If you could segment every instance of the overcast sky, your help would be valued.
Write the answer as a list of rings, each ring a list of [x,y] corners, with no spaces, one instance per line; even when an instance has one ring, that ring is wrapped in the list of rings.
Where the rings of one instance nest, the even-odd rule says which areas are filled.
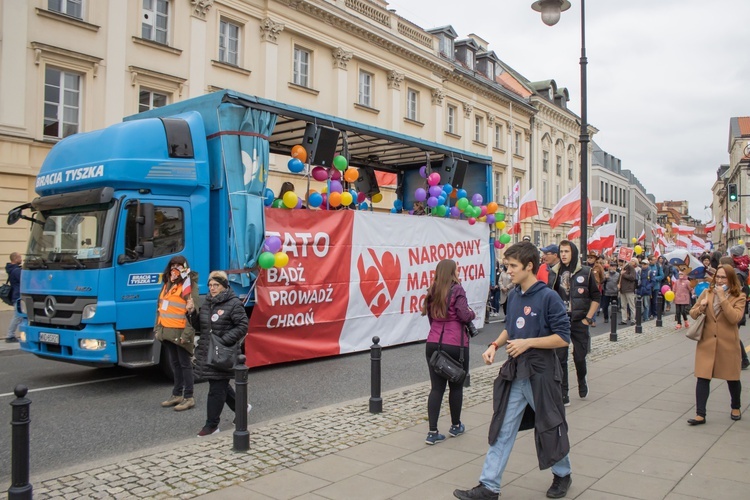
[[[622,160],[623,169],[631,169],[657,201],[688,199],[691,216],[706,221],[710,218],[711,189],[719,165],[729,163],[728,146],[730,116],[750,116],[750,0],[588,0],[586,4],[586,49],[588,60],[588,121],[600,131],[592,138],[603,150]],[[554,79],[558,85],[569,89],[571,99],[567,106],[580,115],[580,1],[571,0],[572,6],[554,27],[544,26],[538,13],[531,10],[531,0],[393,0],[388,3],[398,14],[425,29],[452,24],[461,39],[473,32],[488,41],[489,47],[503,61],[532,81]]]

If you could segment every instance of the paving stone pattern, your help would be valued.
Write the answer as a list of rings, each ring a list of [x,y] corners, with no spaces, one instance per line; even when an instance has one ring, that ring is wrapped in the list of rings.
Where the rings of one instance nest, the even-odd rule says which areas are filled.
[[[192,498],[334,453],[413,426],[426,422],[426,400],[429,390],[429,382],[383,394],[383,414],[369,414],[367,399],[314,411],[280,421],[251,428],[249,453],[232,452],[232,429],[208,438],[197,439],[168,450],[36,483],[31,479],[36,499],[139,498],[167,499],[172,498]],[[591,363],[675,333],[669,326],[658,328],[651,322],[643,326],[643,334],[636,334],[633,327],[619,329],[617,342],[611,342],[607,334],[592,338]],[[464,405],[468,407],[492,400],[491,385],[499,370],[497,364],[471,371],[471,387],[464,389]],[[569,367],[573,369],[572,355]]]

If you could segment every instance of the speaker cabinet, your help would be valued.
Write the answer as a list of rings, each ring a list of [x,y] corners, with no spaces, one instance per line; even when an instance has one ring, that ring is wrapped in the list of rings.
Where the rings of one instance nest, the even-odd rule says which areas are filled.
[[[441,177],[440,183],[444,185],[449,184],[458,189],[462,188],[466,172],[468,165],[468,161],[451,157],[446,157],[439,168],[440,169],[434,170],[439,173]]]
[[[380,192],[374,168],[372,167],[358,167],[359,177],[354,183],[357,191],[365,193],[368,198]]]
[[[308,122],[303,138],[303,145],[307,151],[308,161],[311,165],[321,166],[327,168],[331,166],[337,147],[340,134],[339,130],[330,127],[318,126]]]

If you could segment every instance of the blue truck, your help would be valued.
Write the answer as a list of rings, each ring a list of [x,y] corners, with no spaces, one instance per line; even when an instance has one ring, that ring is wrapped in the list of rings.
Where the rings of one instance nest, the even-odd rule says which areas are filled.
[[[224,90],[127,117],[124,121],[101,130],[73,135],[60,141],[49,151],[36,180],[37,198],[8,212],[8,225],[23,219],[30,222],[30,233],[22,277],[20,309],[25,318],[19,335],[22,349],[43,358],[97,367],[116,366],[135,368],[163,364],[162,348],[153,331],[156,302],[161,287],[160,276],[170,258],[180,253],[204,279],[215,268],[229,271],[231,287],[246,302],[248,314],[252,313],[259,255],[263,250],[265,231],[264,204],[270,155],[288,156],[294,145],[312,146],[317,130],[334,131],[335,150],[347,155],[350,165],[398,174],[398,196],[407,208],[414,202],[414,187],[423,184],[419,166],[427,165],[444,175],[453,167],[461,167],[460,182],[467,191],[481,193],[488,201],[492,192],[490,158],[317,112],[228,90]],[[205,279],[198,284],[201,295],[207,293]]]

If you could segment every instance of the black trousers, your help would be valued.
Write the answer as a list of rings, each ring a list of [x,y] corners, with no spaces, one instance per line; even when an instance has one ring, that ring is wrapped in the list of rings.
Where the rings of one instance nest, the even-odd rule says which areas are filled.
[[[438,344],[430,342],[426,344],[426,359],[428,363],[431,385],[431,389],[428,398],[428,411],[429,431],[438,431],[437,424],[444,394],[447,384],[449,387],[449,405],[452,425],[456,425],[460,424],[460,420],[463,400],[463,383],[450,383],[444,378],[436,373],[429,365],[429,361],[432,355],[438,349]],[[441,349],[452,357],[457,361],[460,359],[460,347],[443,344]],[[464,347],[464,358],[463,367],[468,373],[469,365],[469,350],[468,345]]]
[[[207,414],[206,427],[214,428],[218,427],[223,407],[225,403],[232,411],[235,411],[235,392],[228,379],[221,379],[217,380],[209,380],[209,389],[207,401]]]
[[[697,378],[696,391],[696,415],[706,418],[706,408],[710,390],[711,379]],[[734,381],[727,381],[729,391],[731,400],[730,409],[740,409],[741,404],[740,400],[741,388],[741,383],[738,379]]]
[[[580,321],[571,321],[571,342],[573,345],[573,357],[579,383],[585,379],[587,373],[586,356],[590,350],[590,340],[589,327]],[[567,395],[569,390],[568,375],[568,353],[569,349],[568,346],[554,349],[560,362],[563,374],[562,385],[563,395]]]
[[[690,304],[675,304],[675,319],[678,324],[682,324],[682,320],[688,322],[688,312],[690,308]]]
[[[191,354],[185,349],[169,341],[164,341],[162,344],[165,348],[173,374],[174,380],[174,385],[172,393],[175,396],[182,396],[185,398],[192,398],[194,391],[194,378]]]
[[[617,304],[617,296],[612,296],[602,295],[602,299],[601,306],[603,312],[603,316],[605,321],[609,321],[611,304],[613,303]],[[616,316],[613,321],[617,320]]]

